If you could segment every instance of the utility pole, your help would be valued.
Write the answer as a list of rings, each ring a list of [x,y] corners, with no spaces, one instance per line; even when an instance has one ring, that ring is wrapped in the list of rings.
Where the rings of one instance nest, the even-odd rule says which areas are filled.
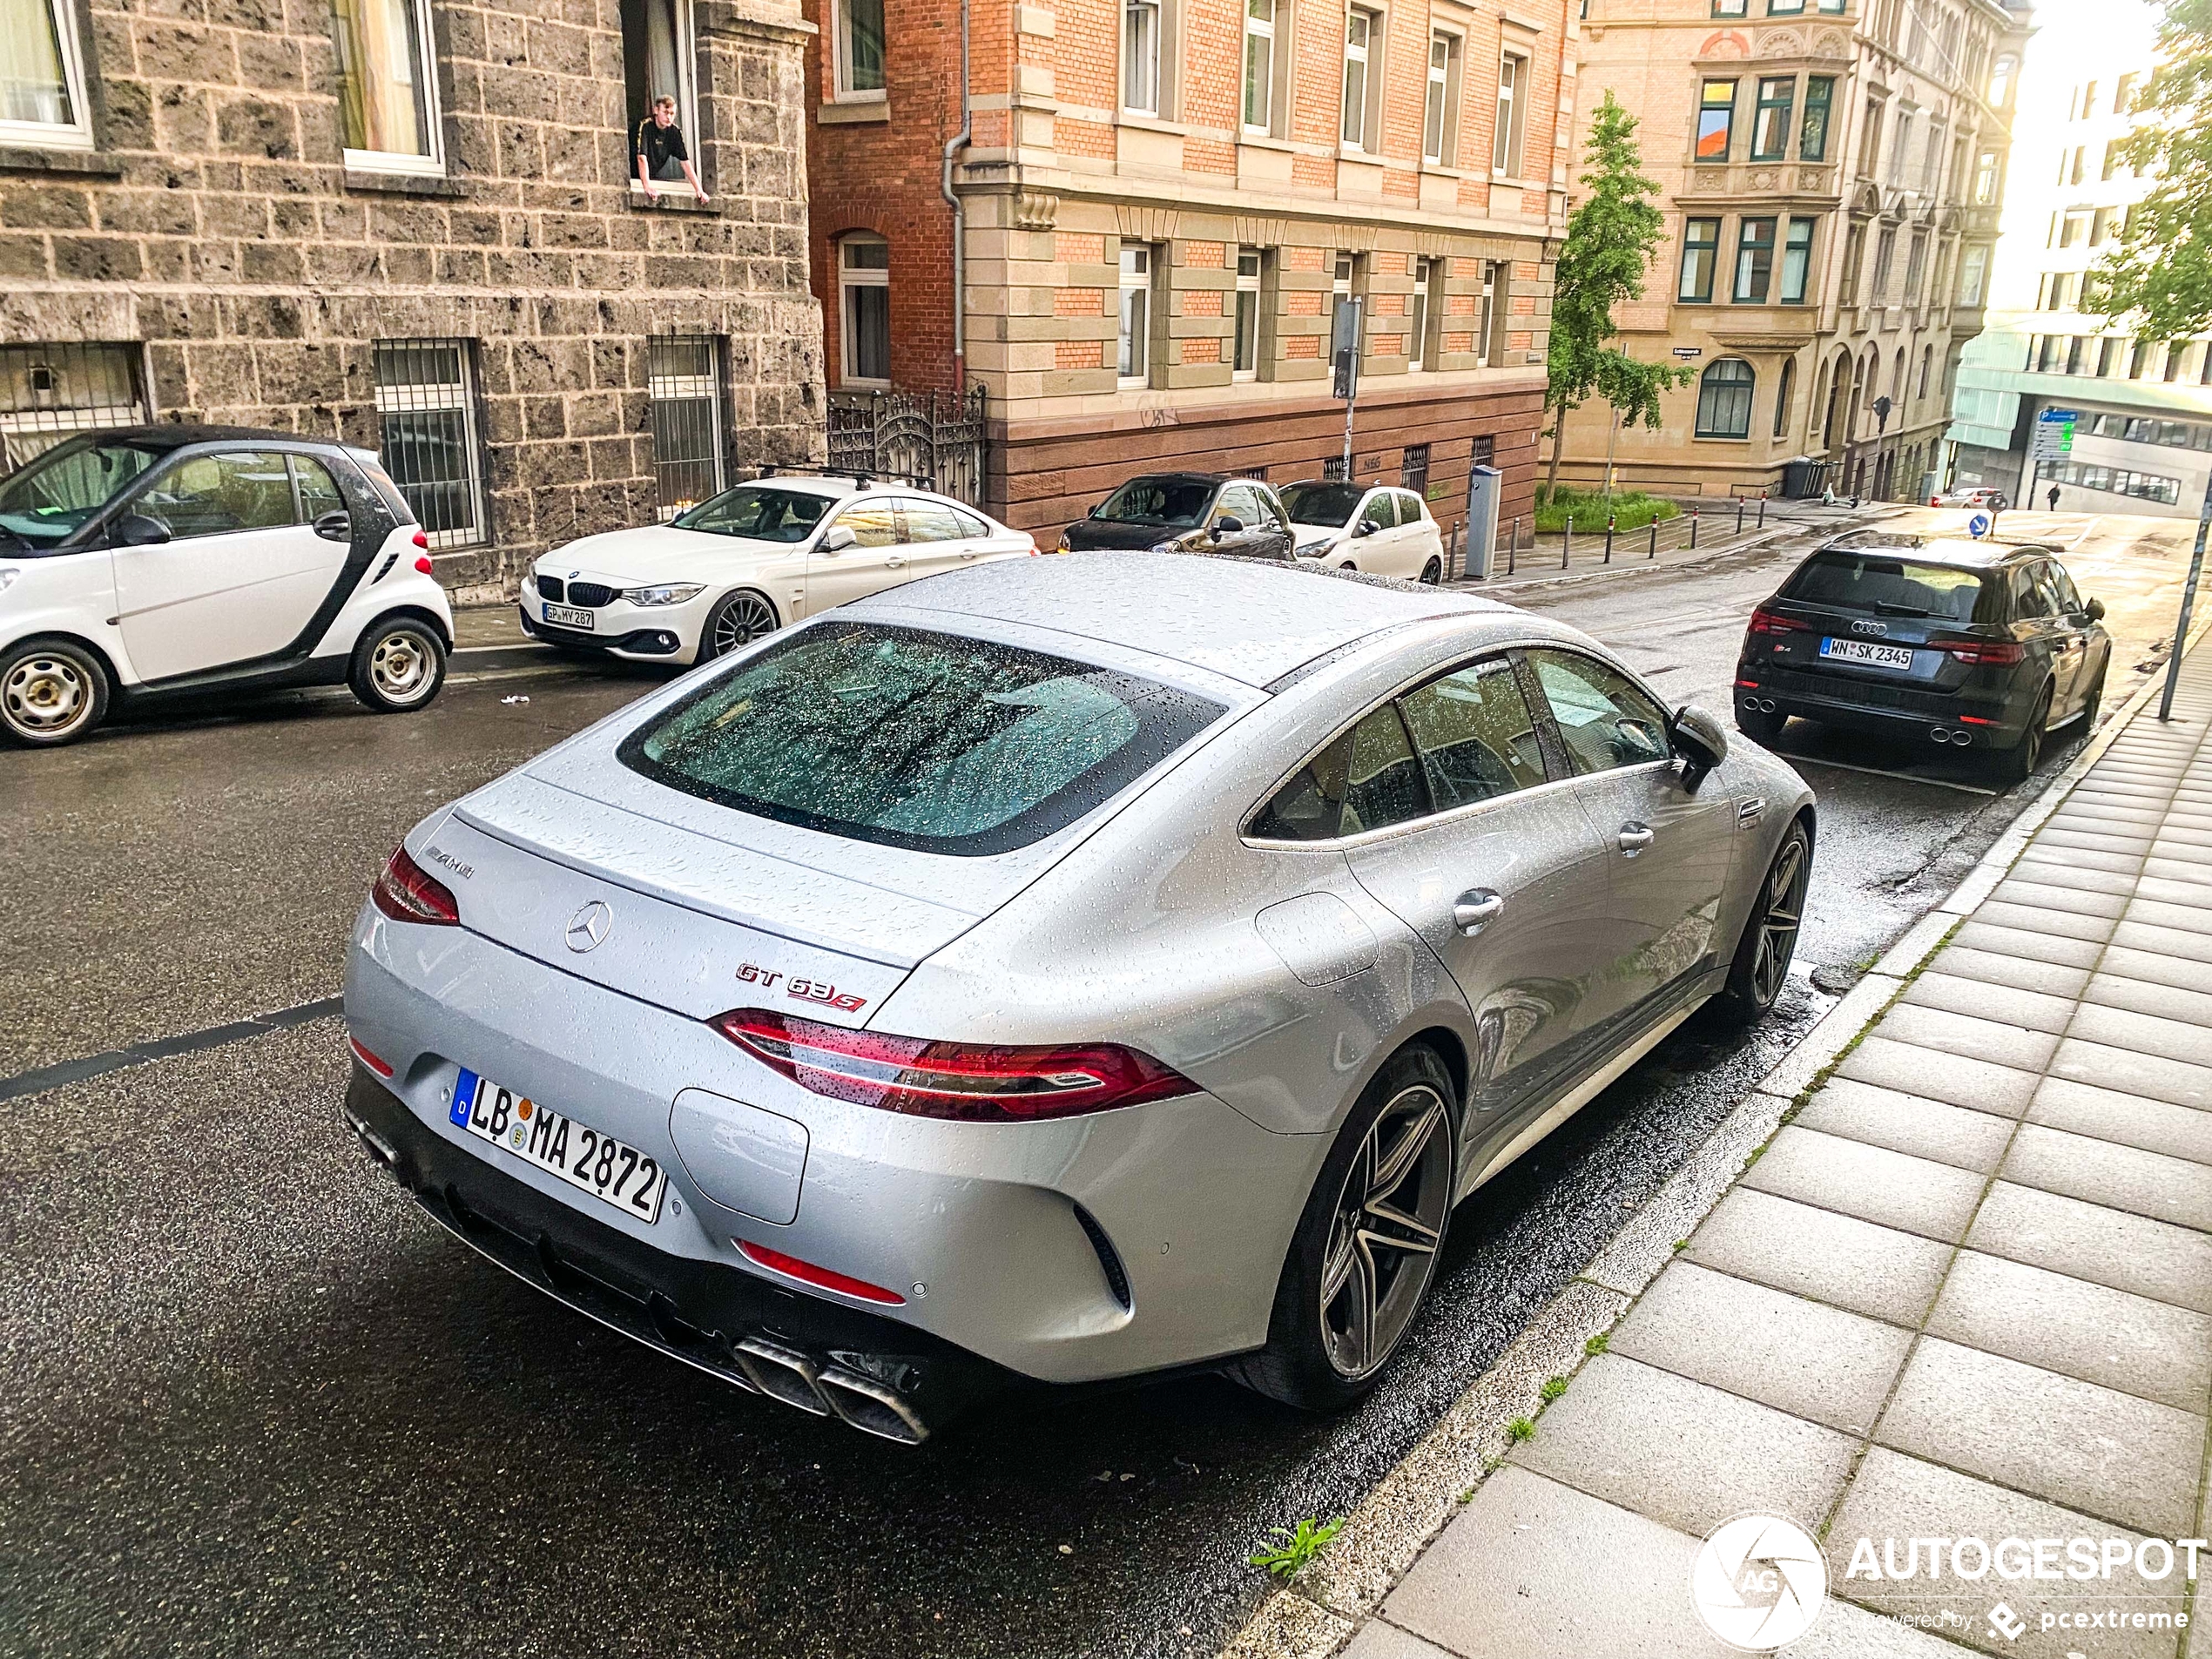
[[[1345,415],[1342,455],[1344,482],[1352,482],[1353,460],[1353,423],[1362,334],[1363,297],[1347,296],[1336,306],[1332,322],[1332,395],[1345,402]]]

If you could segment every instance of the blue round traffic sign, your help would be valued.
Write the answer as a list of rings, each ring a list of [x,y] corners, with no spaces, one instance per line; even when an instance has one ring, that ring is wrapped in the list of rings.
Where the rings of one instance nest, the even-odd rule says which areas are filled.
[[[1986,514],[1977,512],[1969,518],[1966,527],[1970,537],[1979,538],[1986,535],[1990,528],[1991,521]]]

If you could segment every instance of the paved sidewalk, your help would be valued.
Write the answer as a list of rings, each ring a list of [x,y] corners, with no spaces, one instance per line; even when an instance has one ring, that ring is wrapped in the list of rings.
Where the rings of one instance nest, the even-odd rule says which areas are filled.
[[[1912,1540],[2202,1538],[2212,1339],[2212,650],[2188,658],[2171,725],[2141,711],[2032,839],[2016,864],[1743,1173],[1503,1464],[1487,1478],[1344,1649],[1345,1659],[1537,1659],[1723,1654],[1691,1606],[1690,1564],[1706,1533],[1746,1510],[1791,1518],[1824,1541],[1830,1602],[1793,1656],[1953,1656],[1966,1646],[2019,1656],[2212,1656],[2212,1635],[2174,1628],[2195,1588],[2181,1568],[2149,1581],[2129,1567],[2087,1581],[2058,1576],[1959,1579],[1978,1560],[1945,1554],[1945,1578],[1847,1575],[1861,1538],[1903,1568]],[[2045,1629],[2043,1615],[2097,1613],[2101,1623]],[[1938,1636],[1883,1614],[1947,1617]]]

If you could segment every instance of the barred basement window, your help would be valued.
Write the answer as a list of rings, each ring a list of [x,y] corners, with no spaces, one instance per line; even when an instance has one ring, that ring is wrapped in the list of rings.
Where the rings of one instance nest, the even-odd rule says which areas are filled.
[[[1401,458],[1401,481],[1404,488],[1417,496],[1425,496],[1431,461],[1431,444],[1422,443],[1405,445]]]
[[[375,341],[373,358],[376,406],[381,418],[381,459],[435,548],[457,548],[489,540],[479,443],[474,341],[432,337]]]
[[[715,335],[670,334],[652,336],[650,341],[649,386],[653,417],[653,450],[660,519],[664,521],[718,493],[724,488],[722,342]]]
[[[137,425],[150,419],[140,376],[140,354],[137,346],[126,344],[56,343],[0,347],[0,472],[11,471],[78,431]]]

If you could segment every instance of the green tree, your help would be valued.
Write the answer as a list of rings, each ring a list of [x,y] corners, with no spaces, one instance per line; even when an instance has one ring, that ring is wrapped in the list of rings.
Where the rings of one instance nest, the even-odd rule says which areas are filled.
[[[1589,167],[1580,178],[1590,192],[1572,212],[1555,268],[1548,361],[1547,412],[1551,415],[1553,447],[1547,484],[1556,489],[1566,415],[1595,395],[1606,399],[1616,421],[1659,427],[1661,395],[1688,381],[1693,371],[1669,364],[1642,362],[1610,342],[1618,333],[1611,314],[1615,304],[1641,298],[1654,253],[1664,236],[1664,217],[1652,199],[1658,184],[1642,173],[1635,118],[1617,102],[1609,88],[1595,113],[1585,154]]]
[[[2161,65],[2135,96],[2136,126],[2121,145],[2128,162],[2157,182],[2128,214],[2120,242],[2094,271],[2104,314],[2126,320],[2140,340],[2181,340],[2212,327],[2212,0],[2168,0],[2158,33]]]

